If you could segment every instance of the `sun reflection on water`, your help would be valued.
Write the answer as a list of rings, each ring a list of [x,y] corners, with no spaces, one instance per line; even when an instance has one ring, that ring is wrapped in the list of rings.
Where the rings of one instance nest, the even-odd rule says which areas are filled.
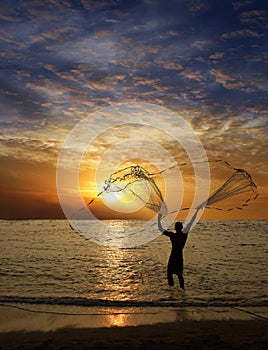
[[[121,314],[113,314],[107,315],[106,322],[107,320],[107,326],[111,327],[115,326],[119,327],[123,327],[131,325],[131,320],[129,320],[129,316],[132,316],[130,315],[125,314],[119,313]]]

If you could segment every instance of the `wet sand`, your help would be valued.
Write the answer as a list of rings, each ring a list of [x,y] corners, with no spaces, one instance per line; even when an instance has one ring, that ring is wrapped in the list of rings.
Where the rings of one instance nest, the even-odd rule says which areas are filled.
[[[187,308],[165,309],[161,308],[131,309],[116,309],[55,306],[31,305],[12,305],[8,306],[0,306],[0,349],[37,349],[41,350],[58,349],[143,349],[198,349],[268,349],[268,323],[266,310],[261,309],[241,310],[230,308]]]

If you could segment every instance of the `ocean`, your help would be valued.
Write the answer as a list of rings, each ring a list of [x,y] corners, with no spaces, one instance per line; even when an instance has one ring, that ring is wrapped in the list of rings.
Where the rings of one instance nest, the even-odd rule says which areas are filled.
[[[267,248],[268,221],[200,221],[189,235],[184,251],[184,267],[185,291],[181,290],[176,279],[174,288],[167,285],[166,270],[171,246],[168,238],[162,235],[147,244],[132,248],[118,249],[107,248],[87,240],[71,229],[66,220],[20,220],[14,221],[0,220],[0,237],[1,243],[0,304],[16,303],[53,304],[99,306],[156,306],[160,307],[165,306],[267,306]],[[98,221],[92,223],[92,230],[98,230]],[[106,224],[116,225],[116,221],[111,222],[107,221]]]

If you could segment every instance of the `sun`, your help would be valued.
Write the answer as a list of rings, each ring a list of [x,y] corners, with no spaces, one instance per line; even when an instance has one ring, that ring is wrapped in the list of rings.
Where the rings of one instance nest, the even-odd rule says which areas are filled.
[[[100,198],[104,205],[105,205],[111,209],[123,213],[130,213],[135,212],[145,207],[145,202],[143,202],[139,196],[135,195],[134,191],[123,189],[125,190],[120,190],[113,192],[103,192],[103,193],[100,197]]]
[[[110,192],[104,192],[101,197],[101,199],[103,202],[108,204],[113,203],[132,204],[130,203],[138,199],[136,197],[135,195],[132,191],[128,190],[121,190],[123,191],[118,190],[120,191]]]
[[[115,203],[123,200],[123,194],[119,192],[104,192],[101,197],[101,200],[105,203],[109,204],[111,203]]]

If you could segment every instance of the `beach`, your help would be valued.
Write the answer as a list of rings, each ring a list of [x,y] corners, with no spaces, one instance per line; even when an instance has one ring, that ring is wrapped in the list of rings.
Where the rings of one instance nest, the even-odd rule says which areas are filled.
[[[116,327],[111,328],[83,329],[66,328],[51,332],[16,332],[1,334],[1,349],[38,349],[42,350],[55,349],[150,349],[163,349],[164,346],[169,349],[261,349],[267,349],[268,342],[267,335],[267,322],[263,321],[189,321],[181,323],[170,323],[145,326],[127,327],[120,328]]]
[[[19,305],[14,304],[0,307],[1,314],[0,319],[0,349],[38,349],[42,350],[57,349],[163,349],[163,345],[168,349],[266,349],[268,344],[267,310],[264,308],[239,310],[231,308],[138,308],[124,309],[90,308],[69,306]]]

